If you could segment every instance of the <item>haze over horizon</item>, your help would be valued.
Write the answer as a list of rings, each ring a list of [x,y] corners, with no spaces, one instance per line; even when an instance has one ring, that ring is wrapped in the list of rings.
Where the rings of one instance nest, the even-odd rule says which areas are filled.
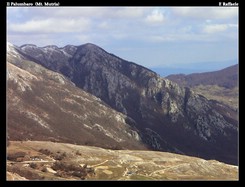
[[[233,64],[238,58],[238,7],[47,7],[7,7],[7,40],[12,43],[18,46],[25,44],[34,44],[38,46],[55,45],[62,47],[68,44],[75,45],[81,45],[85,43],[93,43],[114,54],[126,60],[131,61],[151,69],[172,68],[205,70],[204,68],[217,70]],[[204,62],[207,64],[199,65]]]

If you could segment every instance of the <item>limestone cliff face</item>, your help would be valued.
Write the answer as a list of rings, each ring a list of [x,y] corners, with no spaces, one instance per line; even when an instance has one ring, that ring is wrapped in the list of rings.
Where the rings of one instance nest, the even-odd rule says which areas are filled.
[[[149,148],[198,156],[210,159],[216,159],[231,163],[237,163],[237,151],[238,121],[236,112],[228,107],[224,107],[219,103],[207,100],[205,97],[196,94],[190,89],[185,87],[181,87],[174,83],[157,75],[155,72],[131,62],[126,61],[112,54],[108,53],[96,45],[88,44],[78,46],[71,46],[63,48],[51,47],[47,47],[41,48],[28,45],[20,47],[21,51],[25,56],[33,59],[38,63],[54,71],[61,73],[69,79],[78,87],[100,98],[113,108],[127,116],[127,123],[138,130],[140,138]]]

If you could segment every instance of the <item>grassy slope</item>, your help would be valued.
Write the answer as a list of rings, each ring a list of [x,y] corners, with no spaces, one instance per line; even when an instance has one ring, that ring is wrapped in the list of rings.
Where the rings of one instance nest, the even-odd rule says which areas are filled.
[[[235,87],[231,89],[223,87],[216,85],[198,85],[191,88],[197,93],[203,95],[207,98],[209,99],[216,100],[229,106],[236,110],[238,109],[238,105],[239,97],[238,93],[239,93],[238,87]]]
[[[17,162],[8,160],[7,162],[8,180],[13,180],[14,177],[10,177],[13,173],[17,173],[19,177],[24,177],[30,180],[81,180],[81,178],[72,175],[73,171],[59,171],[51,170],[55,162],[63,163],[67,168],[71,170],[78,167],[84,167],[88,169],[87,174],[84,179],[87,180],[238,180],[238,170],[237,166],[228,165],[214,160],[209,161],[198,158],[163,152],[151,151],[121,150],[111,150],[88,146],[81,146],[70,144],[36,141],[25,141],[21,142],[17,141],[11,141],[10,145],[7,149],[8,156],[13,155],[20,151],[26,153],[25,160]],[[66,156],[58,161],[56,159],[58,154],[65,154]],[[49,151],[48,155],[40,152],[45,149]],[[38,161],[32,161],[34,157],[38,158]],[[18,179],[23,180],[23,178]]]

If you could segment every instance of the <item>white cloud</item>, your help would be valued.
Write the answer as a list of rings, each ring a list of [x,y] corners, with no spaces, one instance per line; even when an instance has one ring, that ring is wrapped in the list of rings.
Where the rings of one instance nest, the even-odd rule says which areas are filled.
[[[167,34],[165,35],[157,35],[149,36],[148,39],[149,41],[154,42],[175,42],[190,41],[194,41],[201,40],[201,39],[196,37],[195,35],[187,34],[181,34],[183,35],[175,34]]]
[[[234,24],[209,24],[211,25],[206,25],[204,26],[202,31],[205,33],[210,34],[222,32],[226,31],[228,29],[234,27],[232,28],[236,28],[238,26]]]
[[[210,34],[218,32],[221,32],[227,30],[228,26],[225,24],[215,24],[213,25],[207,25],[203,28],[203,32],[206,33]]]
[[[38,33],[58,33],[73,32],[77,32],[86,30],[89,28],[90,24],[89,20],[80,18],[81,19],[63,19],[49,18],[51,19],[37,20],[32,20],[22,23],[11,23],[7,26],[10,32],[31,33],[35,32]]]
[[[108,19],[129,18],[137,18],[142,17],[146,9],[141,7],[60,7],[52,8],[52,11],[50,11],[50,8],[43,8],[38,7],[40,8],[30,9],[29,15],[30,14],[31,15],[32,14],[40,17],[42,16],[49,17],[70,18],[75,18],[73,17],[80,18],[85,18],[89,19],[96,18]]]
[[[162,23],[165,19],[163,13],[158,10],[153,10],[150,15],[147,16],[145,20],[147,20],[145,21],[151,24]]]
[[[227,19],[231,18],[238,17],[238,8],[236,7],[196,7],[176,7],[171,9],[174,15],[179,16],[183,19],[183,17],[187,17],[197,19]]]
[[[146,10],[145,8],[129,7],[126,7],[118,9],[115,11],[112,9],[110,9],[113,14],[115,14],[112,16],[116,17],[114,16],[121,18],[139,18],[143,16],[145,10]]]
[[[238,8],[234,7],[222,7],[220,8],[213,8],[211,11],[213,18],[224,19],[235,17],[238,17]]]

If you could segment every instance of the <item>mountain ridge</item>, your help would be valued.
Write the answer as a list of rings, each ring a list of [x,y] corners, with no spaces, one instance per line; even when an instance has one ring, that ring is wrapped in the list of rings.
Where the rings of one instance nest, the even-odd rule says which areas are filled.
[[[237,164],[237,135],[238,131],[237,116],[236,112],[229,108],[224,107],[218,103],[207,100],[205,97],[195,94],[191,89],[178,86],[176,83],[160,77],[156,73],[134,63],[129,62],[96,47],[91,50],[85,49],[82,45],[77,48],[72,50],[73,55],[69,56],[65,56],[63,52],[59,50],[50,50],[45,51],[38,47],[26,47],[20,51],[28,58],[31,58],[34,62],[42,65],[51,70],[62,74],[75,84],[78,87],[98,97],[110,106],[128,117],[127,123],[138,130],[140,138],[149,149],[174,152],[189,155],[200,155],[204,158],[211,158],[221,160],[230,163]]]
[[[193,86],[197,86],[198,84],[209,85],[216,85],[221,86],[227,88],[233,88],[237,86],[238,86],[238,64],[236,64],[222,69],[220,70],[210,72],[198,73],[194,73],[186,75],[182,74],[175,74],[167,76],[166,78],[175,82],[182,85],[191,87]]]

